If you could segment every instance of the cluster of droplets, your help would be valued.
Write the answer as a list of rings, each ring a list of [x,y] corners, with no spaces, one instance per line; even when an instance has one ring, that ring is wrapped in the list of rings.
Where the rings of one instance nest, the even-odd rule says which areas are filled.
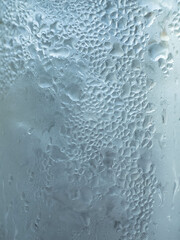
[[[170,24],[169,25],[170,30],[174,33],[177,38],[180,39],[180,27],[179,23],[180,19],[180,12],[178,11],[174,11],[172,14],[172,20]]]
[[[166,4],[162,5],[157,2],[157,5],[152,2],[149,5],[140,1],[142,5],[142,10],[144,17],[144,21],[146,28],[143,30],[152,37],[148,40],[148,45],[146,45],[148,56],[147,60],[151,62],[153,66],[158,70],[157,65],[166,78],[170,73],[174,66],[174,52],[172,48],[172,44],[173,38],[172,32],[176,33],[176,37],[178,35],[174,28],[178,28],[178,19],[177,21],[178,16],[177,12],[169,11]]]
[[[22,35],[26,35],[25,29],[23,24],[27,24],[25,20],[28,14],[25,10],[26,6],[21,0],[16,3],[13,1],[9,1],[8,4],[4,1],[1,1],[1,10],[0,27],[1,31],[0,46],[0,54],[1,58],[0,67],[1,71],[0,84],[0,89],[1,97],[4,96],[15,81],[18,75],[24,74],[24,61],[26,57],[23,51],[23,45],[21,39]]]
[[[148,236],[148,228],[153,210],[153,198],[156,187],[156,179],[154,173],[154,168],[147,154],[152,147],[152,138],[155,131],[151,114],[154,109],[147,96],[154,83],[142,70],[144,62],[144,55],[149,37],[144,32],[145,27],[142,13],[135,0],[105,1],[45,1],[39,0],[35,2],[28,0],[26,7],[31,6],[29,15],[24,17],[23,13],[19,12],[19,21],[15,20],[18,26],[17,36],[18,46],[9,31],[7,35],[11,43],[8,51],[4,42],[4,51],[7,56],[4,61],[11,61],[11,56],[18,56],[23,62],[12,59],[13,64],[18,63],[21,69],[26,69],[31,78],[35,79],[37,91],[53,106],[59,106],[51,113],[53,120],[46,129],[42,129],[44,142],[48,141],[44,149],[35,149],[36,165],[28,169],[28,178],[26,184],[34,195],[22,193],[22,198],[28,222],[34,219],[32,229],[34,239],[55,239],[63,233],[67,234],[72,230],[73,239],[86,239],[85,234],[90,234],[91,238],[95,239],[95,233],[100,235],[96,239],[101,239],[104,233],[96,231],[97,226],[106,228],[108,239],[135,240],[145,240]],[[40,206],[39,212],[30,214],[29,206],[34,200],[43,202],[45,206]],[[47,227],[45,212],[53,224],[46,232],[42,226]],[[13,71],[6,69],[8,82]],[[57,216],[52,217],[52,213],[58,212],[65,217]],[[32,138],[34,133],[32,129],[28,133]],[[40,178],[38,174],[38,170],[42,173]],[[11,69],[15,67],[8,64]]]
[[[169,76],[169,70],[170,72],[173,68],[174,64],[173,56],[172,53],[169,53],[167,58],[166,60],[161,58],[161,59],[158,60],[158,64],[162,71],[166,76]]]

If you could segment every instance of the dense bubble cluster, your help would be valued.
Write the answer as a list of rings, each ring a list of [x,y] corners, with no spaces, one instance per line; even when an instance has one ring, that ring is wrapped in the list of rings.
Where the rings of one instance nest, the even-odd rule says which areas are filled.
[[[180,16],[180,2],[178,2],[178,8],[177,6],[178,11],[173,11],[172,16],[172,20],[169,25],[170,30],[174,33],[177,38],[180,39],[180,28],[179,24]]]
[[[174,55],[178,55],[174,51],[175,47],[173,47],[174,39],[174,35],[178,36],[177,29],[179,25],[178,20],[178,13],[174,10],[178,7],[178,3],[175,1],[164,1],[158,0],[157,2],[152,0],[151,2],[139,0],[138,1],[142,8],[141,11],[143,11],[145,28],[144,29],[145,33],[149,33],[149,39],[147,43],[147,48],[146,55],[148,52],[148,58],[146,58],[146,61],[150,61],[153,68],[155,67],[157,73],[159,68],[164,77],[169,77],[172,70],[174,66]]]
[[[154,84],[153,80],[148,78],[143,70],[146,49],[153,61],[157,61],[162,69],[172,62],[172,55],[168,52],[166,43],[155,42],[149,45],[149,36],[145,31],[147,18],[144,18],[144,12],[135,0],[120,0],[116,1],[96,0],[67,0],[8,1],[2,0],[1,7],[0,30],[2,34],[0,49],[1,58],[0,67],[3,71],[0,78],[0,92],[4,97],[5,104],[13,104],[15,100],[18,106],[17,111],[13,110],[12,119],[7,121],[9,125],[13,124],[17,139],[10,140],[10,144],[22,148],[20,154],[15,151],[15,158],[23,173],[16,174],[17,167],[13,168],[12,156],[4,157],[11,167],[3,172],[4,196],[9,195],[10,203],[3,202],[4,207],[13,219],[0,217],[1,234],[0,239],[25,239],[64,239],[82,240],[87,239],[148,240],[148,228],[153,210],[154,196],[156,185],[155,170],[148,153],[150,152],[153,144],[152,140],[155,130],[152,117],[154,106],[148,100],[148,93],[152,88]],[[3,135],[9,141],[9,131]],[[9,191],[11,185],[15,187],[11,195]],[[7,113],[5,106],[1,112]],[[13,224],[12,230],[3,230],[10,229]]]

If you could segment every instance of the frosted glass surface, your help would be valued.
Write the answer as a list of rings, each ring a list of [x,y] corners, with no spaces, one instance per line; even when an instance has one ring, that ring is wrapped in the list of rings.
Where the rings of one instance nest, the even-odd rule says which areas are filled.
[[[180,87],[179,83],[180,69],[180,0],[0,0],[0,240],[180,240]]]

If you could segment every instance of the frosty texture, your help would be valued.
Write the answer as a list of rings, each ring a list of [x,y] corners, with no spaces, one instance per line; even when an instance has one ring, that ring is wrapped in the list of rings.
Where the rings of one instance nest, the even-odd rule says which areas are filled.
[[[179,13],[172,10],[172,6],[178,7],[178,3],[166,4],[161,1],[111,0],[0,0],[0,7],[0,123],[0,240],[142,240],[161,240],[156,233],[155,225],[157,217],[151,218],[154,210],[158,211],[158,190],[161,200],[165,179],[157,179],[161,167],[155,160],[161,157],[161,151],[156,152],[158,144],[155,139],[160,139],[160,144],[163,144],[162,127],[166,120],[166,106],[162,112],[162,123],[154,117],[154,105],[160,106],[161,85],[154,91],[155,83],[160,79],[168,78],[174,63],[169,37],[170,32],[180,36]],[[174,19],[167,30],[159,25],[171,13]],[[162,130],[155,132],[155,124]],[[178,235],[171,240],[179,240]],[[149,94],[153,88],[154,95]],[[152,31],[158,31],[157,35]]]

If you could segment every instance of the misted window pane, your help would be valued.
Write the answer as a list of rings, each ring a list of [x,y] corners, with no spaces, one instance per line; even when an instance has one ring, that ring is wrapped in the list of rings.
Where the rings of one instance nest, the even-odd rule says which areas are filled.
[[[179,83],[180,69],[180,0],[0,0],[0,240],[163,240],[180,240],[180,87]]]

